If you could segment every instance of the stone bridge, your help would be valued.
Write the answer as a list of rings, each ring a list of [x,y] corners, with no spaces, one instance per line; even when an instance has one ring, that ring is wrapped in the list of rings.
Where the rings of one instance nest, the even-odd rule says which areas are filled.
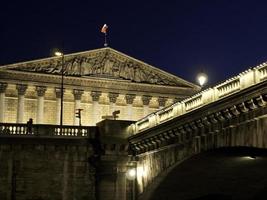
[[[267,68],[265,63],[261,65],[248,70],[214,87],[205,90],[189,98],[151,114],[131,125],[134,133],[129,139],[130,147],[132,155],[132,163],[136,170],[136,195],[143,199],[150,199],[141,195],[145,191],[153,189],[153,185],[159,184],[159,177],[163,174],[169,172],[173,167],[196,154],[209,150],[224,147],[246,147],[267,148]]]
[[[160,184],[162,175],[167,174],[176,166],[192,156],[208,150],[223,147],[248,147],[267,148],[267,63],[248,70],[211,88],[202,91],[196,95],[151,114],[137,122],[114,120],[105,120],[92,127],[44,125],[34,125],[30,128],[25,124],[10,124],[4,123],[0,124],[0,199],[9,200],[74,200],[93,199],[100,200],[119,199],[151,199],[148,193],[155,185]]]

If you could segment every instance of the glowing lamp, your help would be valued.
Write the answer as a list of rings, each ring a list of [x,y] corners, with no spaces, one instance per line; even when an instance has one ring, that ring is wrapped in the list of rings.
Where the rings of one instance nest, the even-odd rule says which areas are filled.
[[[134,180],[136,176],[136,172],[135,168],[132,168],[128,170],[126,174],[127,178],[130,180]]]
[[[60,57],[58,56],[63,56],[63,53],[58,51],[57,50],[54,54],[54,55]]]
[[[201,87],[206,84],[206,83],[208,79],[207,75],[204,73],[199,73],[197,76],[197,80],[199,84]]]

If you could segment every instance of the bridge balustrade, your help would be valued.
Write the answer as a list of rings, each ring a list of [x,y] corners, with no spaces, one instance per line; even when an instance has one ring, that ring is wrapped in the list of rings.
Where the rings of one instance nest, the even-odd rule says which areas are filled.
[[[203,104],[202,94],[198,94],[194,96],[189,99],[187,99],[183,102],[185,105],[185,111],[188,111],[198,107]]]
[[[174,110],[173,107],[167,107],[167,108],[162,110],[162,112],[158,112],[159,120],[161,122],[163,122],[169,119],[173,116],[175,115],[173,114]]]
[[[61,129],[59,125],[53,125],[41,124],[33,125],[30,127],[26,125],[28,124],[7,123],[0,123],[0,137],[9,136],[31,136],[52,137],[59,137],[78,138],[85,137],[90,138],[94,138],[95,136],[95,127],[85,126],[63,126],[61,132]]]
[[[206,105],[222,99],[228,96],[267,80],[267,62],[255,67],[247,70],[234,77],[231,78],[211,88],[206,89],[180,102],[177,102],[170,106],[149,115],[138,121],[132,125],[133,130],[135,135],[136,134],[145,130],[151,128],[167,121],[179,116],[190,112]]]
[[[259,74],[260,80],[263,80],[267,78],[267,67],[265,62],[263,65],[262,63],[259,67],[259,73],[260,75]]]
[[[237,77],[234,78],[229,80],[218,86],[217,85],[218,95],[219,97],[223,97],[224,96],[232,93],[236,91],[240,90],[240,79]]]

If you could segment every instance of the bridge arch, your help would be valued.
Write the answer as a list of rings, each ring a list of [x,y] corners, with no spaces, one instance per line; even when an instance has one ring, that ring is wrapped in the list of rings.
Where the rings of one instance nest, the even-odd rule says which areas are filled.
[[[152,183],[160,176],[174,166],[186,160],[199,153],[224,147],[251,147],[267,149],[267,98],[266,83],[256,85],[215,102],[211,103],[159,124],[143,130],[137,134],[130,137],[129,141],[133,156],[137,160],[136,164],[137,178],[137,194],[140,195],[146,191],[148,187]]]
[[[217,199],[221,200],[244,199],[258,199],[256,200],[266,199],[267,186],[267,176],[266,172],[267,162],[267,149],[261,149],[249,147],[228,147],[226,148],[220,148],[205,152],[195,155],[181,163],[177,163],[171,167],[154,180],[138,199],[141,200],[164,200],[168,199],[191,200],[200,200]]]

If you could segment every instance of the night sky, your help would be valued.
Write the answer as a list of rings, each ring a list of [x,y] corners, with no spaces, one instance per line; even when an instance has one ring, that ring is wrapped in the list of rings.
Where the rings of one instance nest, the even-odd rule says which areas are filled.
[[[109,27],[108,34],[110,47],[188,80],[195,82],[196,73],[203,71],[209,75],[209,86],[213,85],[246,69],[267,61],[267,1],[253,0],[167,0],[161,1],[157,0],[107,1],[103,0],[65,1],[31,1],[1,1],[0,15],[1,19],[0,46],[0,65],[52,56],[53,48],[62,48],[65,54],[70,53],[95,49],[103,47],[103,34],[99,31],[105,22]]]

